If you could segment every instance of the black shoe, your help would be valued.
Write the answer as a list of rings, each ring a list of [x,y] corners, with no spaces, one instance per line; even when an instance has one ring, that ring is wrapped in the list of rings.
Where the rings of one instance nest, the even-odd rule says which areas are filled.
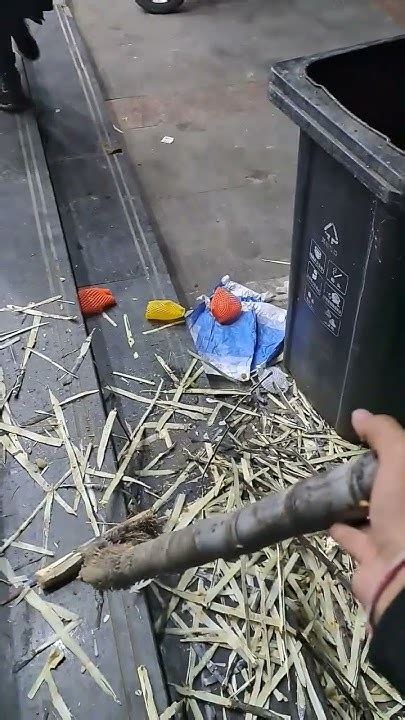
[[[32,61],[37,60],[40,56],[40,51],[37,43],[31,34],[27,25],[24,21],[18,23],[18,27],[13,35],[14,40],[20,53],[26,58]]]
[[[12,113],[17,113],[22,112],[30,106],[30,100],[25,94],[22,87],[20,75],[15,67],[10,70],[0,74],[0,110],[6,111]]]

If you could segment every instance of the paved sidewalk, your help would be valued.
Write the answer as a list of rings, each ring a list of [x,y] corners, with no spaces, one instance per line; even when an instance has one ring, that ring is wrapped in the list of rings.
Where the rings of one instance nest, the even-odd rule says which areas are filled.
[[[189,303],[223,274],[230,273],[241,281],[265,286],[270,278],[287,275],[288,267],[264,261],[289,258],[298,132],[265,98],[270,66],[277,60],[396,34],[401,30],[389,12],[399,20],[398,0],[217,0],[186,0],[183,12],[172,16],[148,16],[131,0],[74,0],[74,11],[82,32],[93,54],[116,125],[124,129],[126,142],[159,227],[162,248],[174,281]],[[166,145],[160,141],[166,135],[174,137],[174,144]]]

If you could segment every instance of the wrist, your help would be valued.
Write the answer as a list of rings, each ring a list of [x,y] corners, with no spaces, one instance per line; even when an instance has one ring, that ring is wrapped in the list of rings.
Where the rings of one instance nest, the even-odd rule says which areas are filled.
[[[402,566],[395,575],[379,595],[374,605],[372,621],[373,625],[376,625],[386,610],[391,604],[400,592],[405,589],[405,566]]]
[[[372,630],[376,623],[380,619],[382,614],[388,606],[394,599],[405,587],[405,552],[402,552],[396,559],[386,565],[378,583],[375,587],[375,589],[370,601],[368,613],[368,620]]]

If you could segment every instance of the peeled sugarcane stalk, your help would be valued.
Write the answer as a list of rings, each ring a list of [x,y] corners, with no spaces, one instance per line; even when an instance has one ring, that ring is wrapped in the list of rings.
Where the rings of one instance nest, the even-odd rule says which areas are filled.
[[[122,589],[131,586],[134,582],[166,573],[177,572],[220,558],[231,559],[293,537],[326,530],[335,522],[357,523],[367,520],[369,500],[377,468],[377,461],[373,453],[369,452],[352,461],[300,481],[283,492],[271,494],[262,500],[231,513],[218,515],[196,522],[186,529],[159,535],[159,521],[149,512],[144,512],[113,527],[97,539],[91,540],[36,573],[32,582],[47,590],[64,585],[77,577],[99,589]]]
[[[98,543],[98,547],[88,546],[78,578],[100,590],[128,588],[136,582],[166,573],[183,571],[220,558],[230,560],[293,537],[326,530],[335,522],[356,523],[367,520],[370,496],[377,468],[377,461],[373,453],[368,452],[355,460],[301,481],[281,492],[272,494],[261,500],[228,514],[219,514],[199,521],[184,529],[167,533],[138,544],[124,539],[123,544]]]

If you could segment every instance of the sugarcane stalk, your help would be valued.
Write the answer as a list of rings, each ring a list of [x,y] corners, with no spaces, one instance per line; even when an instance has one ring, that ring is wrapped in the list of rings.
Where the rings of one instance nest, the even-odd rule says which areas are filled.
[[[164,534],[135,546],[124,544],[96,549],[86,554],[79,578],[99,589],[126,589],[139,580],[149,579],[165,573],[180,572],[220,558],[231,561],[244,554],[251,553],[289,538],[326,530],[335,522],[355,523],[366,520],[368,515],[368,504],[377,468],[377,461],[373,453],[368,452],[356,459],[301,481],[281,492],[272,494],[259,501],[227,514],[219,514],[199,521],[184,529]]]

